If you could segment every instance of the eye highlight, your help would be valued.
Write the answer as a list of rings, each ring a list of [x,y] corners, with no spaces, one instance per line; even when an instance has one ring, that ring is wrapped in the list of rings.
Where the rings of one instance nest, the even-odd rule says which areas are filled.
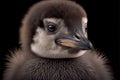
[[[50,32],[55,32],[57,29],[57,25],[51,22],[50,21],[47,25],[47,30]]]

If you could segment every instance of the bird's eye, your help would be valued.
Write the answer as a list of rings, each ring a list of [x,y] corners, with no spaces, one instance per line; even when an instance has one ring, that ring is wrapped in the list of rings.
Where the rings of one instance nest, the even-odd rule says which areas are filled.
[[[84,24],[85,30],[86,33],[88,30],[87,23]]]
[[[52,23],[48,23],[47,28],[48,31],[51,32],[55,32],[57,30],[56,25],[57,24]]]
[[[85,29],[85,32],[89,31],[88,30],[87,26]]]

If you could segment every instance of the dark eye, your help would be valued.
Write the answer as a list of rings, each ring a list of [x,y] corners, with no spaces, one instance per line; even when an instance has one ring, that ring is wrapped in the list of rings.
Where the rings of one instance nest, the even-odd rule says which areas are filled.
[[[85,30],[86,33],[88,30],[87,23],[84,24]]]
[[[55,32],[57,30],[56,25],[57,24],[52,23],[48,23],[47,28],[49,32]]]
[[[88,31],[88,27],[86,27],[85,30],[86,33]]]

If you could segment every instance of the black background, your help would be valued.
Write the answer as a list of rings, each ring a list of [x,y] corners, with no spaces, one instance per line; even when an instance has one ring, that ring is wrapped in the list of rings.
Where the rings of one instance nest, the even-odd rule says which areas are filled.
[[[108,58],[110,62],[110,64],[113,70],[114,75],[116,79],[116,80],[120,80],[120,73],[119,75],[120,69],[120,64],[119,60],[120,56],[119,53],[119,49],[118,30],[118,13],[118,4],[117,0],[76,0],[76,2],[81,4],[84,8],[86,11],[88,15],[88,21],[89,19],[88,26],[88,32],[89,38],[93,44],[95,48],[104,53]],[[5,55],[8,54],[8,51],[13,49],[14,48],[19,46],[18,43],[19,37],[18,32],[19,34],[19,29],[21,22],[22,19],[24,15],[27,11],[30,6],[36,2],[40,1],[38,0],[6,0],[2,1],[2,0],[0,2],[0,40],[0,70],[1,74],[0,80],[2,79],[2,74],[4,70]]]

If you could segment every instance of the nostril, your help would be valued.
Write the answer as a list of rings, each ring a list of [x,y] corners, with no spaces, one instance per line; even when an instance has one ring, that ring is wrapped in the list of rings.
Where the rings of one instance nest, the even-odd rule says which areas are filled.
[[[79,39],[81,38],[77,35],[74,36],[78,39]]]
[[[80,40],[80,36],[77,34],[73,35],[73,36],[76,40]]]

